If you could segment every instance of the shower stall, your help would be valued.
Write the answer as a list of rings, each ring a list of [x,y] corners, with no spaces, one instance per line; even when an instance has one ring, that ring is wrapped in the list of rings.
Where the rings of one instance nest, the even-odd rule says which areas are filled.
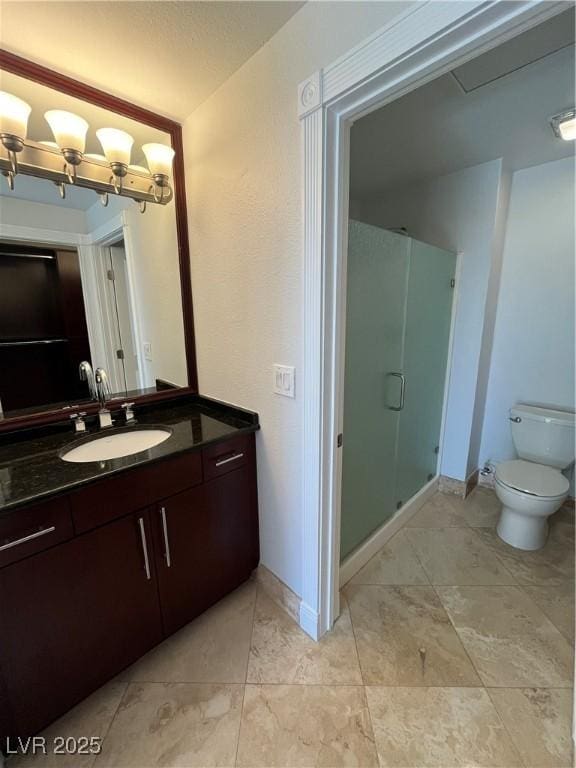
[[[347,282],[341,520],[341,561],[348,556],[437,474],[447,367],[456,259],[455,254],[399,233],[351,220],[349,227]]]

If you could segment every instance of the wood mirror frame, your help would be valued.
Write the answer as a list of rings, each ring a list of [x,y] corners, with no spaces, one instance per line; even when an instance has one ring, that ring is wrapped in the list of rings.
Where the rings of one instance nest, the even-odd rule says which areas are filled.
[[[174,190],[184,335],[188,383],[187,387],[141,395],[133,398],[136,404],[173,399],[198,392],[189,248],[182,134],[181,124],[57,72],[0,48],[0,69],[109,110],[169,134],[175,153],[173,165],[173,182]],[[66,414],[61,408],[54,410],[48,406],[46,410],[18,416],[0,418],[0,432],[12,431],[17,429],[62,421]],[[96,413],[99,407],[96,402],[82,401],[82,408],[89,413]]]

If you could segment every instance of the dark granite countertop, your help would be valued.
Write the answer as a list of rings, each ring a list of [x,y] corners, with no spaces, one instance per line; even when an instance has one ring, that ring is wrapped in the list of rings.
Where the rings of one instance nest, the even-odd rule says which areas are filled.
[[[172,433],[169,438],[157,446],[130,456],[98,462],[82,463],[65,462],[60,457],[61,453],[86,439],[132,428],[122,425],[122,414],[113,414],[117,424],[110,430],[100,431],[95,419],[87,419],[88,434],[80,437],[72,431],[70,423],[0,435],[0,516],[19,507],[72,489],[118,472],[171,456],[237,435],[259,429],[258,414],[199,396],[192,397],[136,409],[137,428],[169,427]]]

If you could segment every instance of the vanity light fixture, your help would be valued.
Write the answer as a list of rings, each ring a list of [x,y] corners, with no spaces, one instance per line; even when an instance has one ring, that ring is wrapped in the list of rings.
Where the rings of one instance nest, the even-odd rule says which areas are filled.
[[[111,192],[130,198],[138,204],[143,214],[147,203],[166,205],[173,200],[174,194],[170,184],[174,151],[169,145],[152,143],[143,146],[149,168],[139,165],[129,165],[134,138],[125,131],[110,127],[98,129],[96,133],[105,154],[85,153],[86,139],[89,126],[86,120],[78,115],[64,110],[48,110],[44,116],[52,131],[55,141],[35,141],[27,138],[28,120],[32,109],[26,102],[10,93],[0,91],[0,139],[6,153],[0,148],[0,171],[7,179],[10,190],[14,190],[14,178],[17,173],[51,181],[56,185],[63,199],[66,195],[66,185],[71,184],[95,191],[104,206],[108,205],[108,196]]]
[[[556,137],[567,141],[576,140],[576,109],[572,108],[550,118],[550,123]]]
[[[18,162],[17,155],[23,150],[27,132],[28,119],[31,112],[31,106],[21,99],[4,91],[0,91],[0,140],[8,153],[11,169],[4,172],[8,179],[10,190],[14,189],[14,177],[18,172]]]
[[[130,163],[130,159],[131,151],[134,140],[132,136],[126,132],[115,128],[103,128],[96,131],[96,134],[102,146],[106,159],[109,164],[113,174],[111,181],[114,187],[115,194],[120,194],[122,187],[122,181],[128,172],[128,167]]]
[[[62,110],[49,110],[44,115],[53,133],[55,141],[65,160],[64,169],[71,184],[76,183],[76,169],[83,159],[87,133],[89,125],[83,118],[70,112]]]
[[[166,188],[169,187],[169,180],[172,167],[172,163],[175,153],[174,149],[170,146],[158,143],[149,143],[142,146],[142,149],[145,155],[149,170],[154,180],[155,187],[153,191],[156,202],[161,202],[163,198]],[[160,188],[160,195],[158,195],[157,188]]]

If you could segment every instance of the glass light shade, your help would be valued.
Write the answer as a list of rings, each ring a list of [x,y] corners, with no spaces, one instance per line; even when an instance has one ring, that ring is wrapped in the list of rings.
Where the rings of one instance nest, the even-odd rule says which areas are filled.
[[[96,131],[96,134],[102,146],[106,158],[109,163],[118,163],[129,166],[131,150],[134,140],[132,136],[122,130],[111,128],[103,128]]]
[[[83,153],[85,148],[86,135],[89,126],[86,120],[79,116],[67,111],[59,110],[51,110],[46,112],[44,116],[52,131],[58,147],[62,150],[68,149]]]
[[[558,128],[560,135],[562,139],[568,141],[576,139],[576,118],[572,117],[562,121],[558,123]]]
[[[96,160],[102,162],[106,162],[106,158],[103,154],[95,153],[86,153],[85,158],[92,160]]]
[[[153,176],[158,174],[170,176],[172,168],[172,162],[175,152],[173,148],[167,145],[156,143],[149,143],[142,146],[150,172]]]
[[[23,100],[13,95],[0,90],[0,133],[10,134],[22,139],[26,139],[28,119],[31,112],[31,107]]]

